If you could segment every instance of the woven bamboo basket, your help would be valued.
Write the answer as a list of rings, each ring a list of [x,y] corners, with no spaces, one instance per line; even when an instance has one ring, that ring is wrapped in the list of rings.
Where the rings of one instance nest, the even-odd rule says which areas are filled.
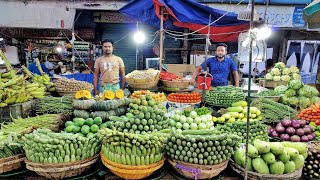
[[[165,87],[172,88],[177,88],[184,89],[188,88],[189,84],[190,84],[188,80],[171,81],[165,80],[161,80],[161,81]]]
[[[169,162],[178,173],[187,178],[196,179],[209,179],[214,177],[220,174],[220,172],[224,170],[227,166],[228,164],[228,160],[216,165],[201,165],[193,164],[181,161],[170,159],[168,159]]]
[[[127,82],[129,85],[131,87],[135,89],[153,89],[151,88],[156,87],[160,79],[160,73],[156,73],[158,74],[154,77],[154,79],[148,82],[144,83],[136,83],[131,81],[127,81]]]
[[[87,170],[90,169],[91,165],[95,163],[98,159],[98,154],[94,156],[84,160],[71,163],[60,163],[56,164],[52,163],[51,164],[37,163],[32,162],[28,160],[25,161],[26,165],[27,170],[35,171],[38,175],[51,179],[64,179],[64,178],[76,176],[81,174]]]
[[[24,164],[24,160],[26,159],[24,154],[20,154],[16,155],[5,158],[0,159],[0,174],[11,171],[17,169],[19,169]]]
[[[71,96],[73,99],[77,91],[62,91],[56,90],[60,96]],[[84,89],[87,90],[90,92],[92,92],[93,89]]]
[[[261,180],[296,180],[300,178],[302,174],[302,168],[301,168],[289,174],[278,175],[268,174],[262,174],[250,171],[248,171],[248,179]],[[233,161],[231,160],[230,166],[234,171],[243,176],[245,176],[245,169],[237,164]]]
[[[106,158],[103,154],[104,153],[100,153],[103,164],[113,173],[118,176],[125,179],[135,180],[136,179],[141,179],[145,178],[149,176],[157,170],[161,168],[163,165],[165,161],[165,159],[155,163],[147,165],[136,166],[124,165],[117,163],[111,161]]]

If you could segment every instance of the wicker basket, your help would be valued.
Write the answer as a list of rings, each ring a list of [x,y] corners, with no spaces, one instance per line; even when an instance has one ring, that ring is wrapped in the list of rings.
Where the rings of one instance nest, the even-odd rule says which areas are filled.
[[[249,171],[248,172],[248,179],[261,180],[296,180],[300,178],[302,174],[302,168],[300,169],[293,172],[294,173],[280,175],[266,174],[262,174]],[[237,164],[235,162],[231,160],[231,161],[230,165],[233,170],[243,176],[245,175],[245,169]]]
[[[176,160],[168,159],[169,162],[178,173],[185,177],[195,179],[209,179],[214,177],[220,174],[220,172],[224,170],[227,166],[228,164],[228,160],[216,165],[201,165],[193,164],[181,161]]]
[[[189,84],[190,84],[188,80],[171,81],[165,80],[161,80],[161,81],[165,87],[170,88],[177,88],[184,89],[188,88]]]
[[[130,85],[129,86],[135,89],[153,89],[151,88],[156,87],[160,79],[160,73],[157,73],[157,74],[153,80],[154,81],[151,81],[146,83],[142,83],[128,82],[128,81],[126,82]]]
[[[98,154],[94,156],[81,161],[79,161],[72,163],[64,163],[52,164],[36,163],[26,160],[25,162],[26,164],[26,168],[29,170],[34,171],[41,176],[51,179],[62,179],[64,178],[76,176],[81,174],[87,170],[90,169],[91,165],[95,163],[98,159]]]
[[[56,90],[59,95],[62,96],[70,96],[70,97],[74,98],[77,91],[64,91]],[[90,92],[92,92],[93,89],[84,89]]]
[[[165,161],[165,159],[155,163],[147,165],[136,166],[124,165],[117,163],[111,161],[106,158],[103,154],[104,153],[99,153],[101,154],[101,158],[103,163],[107,168],[111,170],[111,172],[120,177],[126,179],[141,179],[145,178],[149,176],[157,170],[161,168],[163,165]]]
[[[17,169],[19,169],[24,163],[25,159],[26,159],[24,154],[20,154],[16,155],[5,158],[0,159],[0,174],[11,171]]]

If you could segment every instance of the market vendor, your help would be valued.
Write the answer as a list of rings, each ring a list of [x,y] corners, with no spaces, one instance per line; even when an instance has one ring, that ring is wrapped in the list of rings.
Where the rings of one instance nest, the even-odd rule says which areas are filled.
[[[121,88],[124,89],[125,83],[125,67],[122,58],[121,58],[117,56],[113,55],[113,41],[111,40],[105,40],[104,39],[102,48],[104,55],[96,59],[94,67],[94,91],[96,96],[100,93],[98,92],[102,93],[106,90],[109,90],[114,91]],[[99,76],[100,74],[100,87],[99,92],[97,88]],[[119,73],[120,73],[122,80],[121,86],[120,84]]]
[[[42,75],[38,68],[36,62],[36,58],[33,63],[32,63],[28,66],[28,70],[34,74]],[[42,58],[40,56],[36,57],[39,59],[40,65],[43,72],[44,73],[49,74],[49,72],[44,63]]]
[[[198,66],[193,74],[191,81],[190,79],[190,84],[194,84],[196,78],[200,72],[200,71],[206,67],[210,68],[209,69],[209,73],[213,76],[213,79],[211,83],[211,86],[227,86],[228,84],[228,76],[231,71],[234,78],[235,84],[234,84],[237,88],[239,85],[239,76],[236,65],[235,65],[234,61],[230,58],[224,57],[227,53],[227,45],[223,43],[219,43],[217,46],[216,52],[216,56],[212,58],[207,59],[207,62],[203,62],[200,66]]]

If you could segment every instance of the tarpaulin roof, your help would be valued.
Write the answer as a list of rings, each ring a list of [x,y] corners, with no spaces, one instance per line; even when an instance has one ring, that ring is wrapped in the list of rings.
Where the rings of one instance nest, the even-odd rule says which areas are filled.
[[[320,0],[314,0],[313,2],[306,7],[304,9],[304,18],[306,21],[308,29],[319,29],[320,27]]]
[[[158,27],[160,26],[160,7],[164,7],[166,12],[164,20],[165,21],[164,28],[169,29],[175,29],[176,27],[187,28],[193,31],[195,31],[201,28],[203,29],[198,33],[207,34],[209,28],[203,28],[209,24],[209,16],[211,13],[211,22],[215,21],[210,27],[210,34],[214,34],[209,38],[216,42],[233,42],[238,40],[238,36],[241,31],[249,30],[249,23],[246,21],[241,21],[237,19],[237,14],[231,12],[220,18],[227,12],[225,11],[209,7],[192,0],[133,0],[120,9],[120,12],[130,17],[149,24],[154,25]],[[220,19],[217,21],[215,20]]]

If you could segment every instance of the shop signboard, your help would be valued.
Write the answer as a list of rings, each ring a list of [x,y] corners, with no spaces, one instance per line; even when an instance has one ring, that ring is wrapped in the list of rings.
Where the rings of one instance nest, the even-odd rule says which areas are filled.
[[[93,16],[94,20],[94,22],[99,23],[136,23],[136,20],[130,18],[118,12],[94,12]]]

